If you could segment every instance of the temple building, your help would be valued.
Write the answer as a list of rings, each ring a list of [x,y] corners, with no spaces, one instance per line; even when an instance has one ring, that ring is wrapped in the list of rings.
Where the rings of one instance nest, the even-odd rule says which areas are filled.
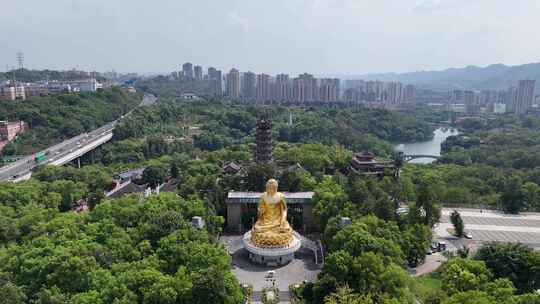
[[[227,230],[232,231],[241,232],[249,230],[257,218],[257,208],[261,192],[242,192],[230,191],[226,199],[227,213]],[[312,231],[317,229],[313,214],[313,204],[312,200],[315,192],[284,192],[286,202],[288,209],[288,217],[293,228],[298,231]]]
[[[273,161],[272,154],[272,123],[270,119],[261,119],[257,122],[256,135],[256,142],[255,161],[258,163],[269,163]]]
[[[384,163],[381,163],[375,160],[375,155],[370,152],[364,152],[360,153],[355,153],[351,161],[350,170],[358,174],[369,175],[384,175],[385,170],[388,166]]]
[[[234,162],[228,162],[230,163],[226,163],[223,167],[222,165],[222,171],[223,173],[233,175],[238,173],[241,171],[242,167]]]

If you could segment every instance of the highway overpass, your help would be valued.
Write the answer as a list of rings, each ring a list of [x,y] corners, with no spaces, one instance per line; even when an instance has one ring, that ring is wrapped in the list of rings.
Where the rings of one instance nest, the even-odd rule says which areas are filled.
[[[113,131],[117,121],[113,121],[99,128],[87,133],[84,133],[48,148],[37,153],[45,155],[39,162],[36,158],[36,154],[25,157],[17,161],[0,168],[0,181],[11,181],[16,182],[29,179],[33,170],[39,166],[48,165],[63,165],[76,159],[111,140],[113,135]],[[156,101],[156,97],[152,95],[145,95],[143,100],[141,106],[152,104]],[[124,116],[129,115],[131,111]]]

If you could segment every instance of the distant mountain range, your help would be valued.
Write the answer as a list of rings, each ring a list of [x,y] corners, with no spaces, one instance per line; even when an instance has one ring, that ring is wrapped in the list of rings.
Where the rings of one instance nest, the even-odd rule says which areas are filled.
[[[405,73],[390,73],[374,74],[356,75],[342,78],[349,79],[380,80],[383,81],[399,81],[406,84],[413,84],[423,88],[441,91],[446,91],[454,89],[486,90],[489,89],[506,89],[511,86],[516,85],[520,79],[534,79],[537,81],[536,92],[540,94],[540,63],[531,63],[522,65],[508,66],[501,64],[494,64],[486,67],[468,66],[464,68],[452,68],[440,71],[424,71]]]

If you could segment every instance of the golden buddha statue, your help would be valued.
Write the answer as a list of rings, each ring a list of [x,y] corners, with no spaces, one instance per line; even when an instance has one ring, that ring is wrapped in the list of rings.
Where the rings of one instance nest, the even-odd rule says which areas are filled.
[[[287,208],[284,194],[278,191],[278,182],[274,179],[270,179],[266,184],[266,192],[263,193],[259,201],[257,220],[251,231],[251,241],[256,245],[262,247],[284,247],[290,244],[293,239],[293,231],[288,222],[287,221]]]

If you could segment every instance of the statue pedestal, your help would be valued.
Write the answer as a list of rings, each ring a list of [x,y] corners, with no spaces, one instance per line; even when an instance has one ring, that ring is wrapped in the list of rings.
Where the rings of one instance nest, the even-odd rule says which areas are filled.
[[[260,247],[254,244],[251,240],[251,231],[249,231],[243,235],[243,244],[245,248],[249,253],[249,257],[251,261],[260,264],[268,266],[279,266],[284,265],[288,263],[294,259],[294,254],[301,246],[301,241],[297,237],[293,235],[293,240],[288,246],[284,247]]]

